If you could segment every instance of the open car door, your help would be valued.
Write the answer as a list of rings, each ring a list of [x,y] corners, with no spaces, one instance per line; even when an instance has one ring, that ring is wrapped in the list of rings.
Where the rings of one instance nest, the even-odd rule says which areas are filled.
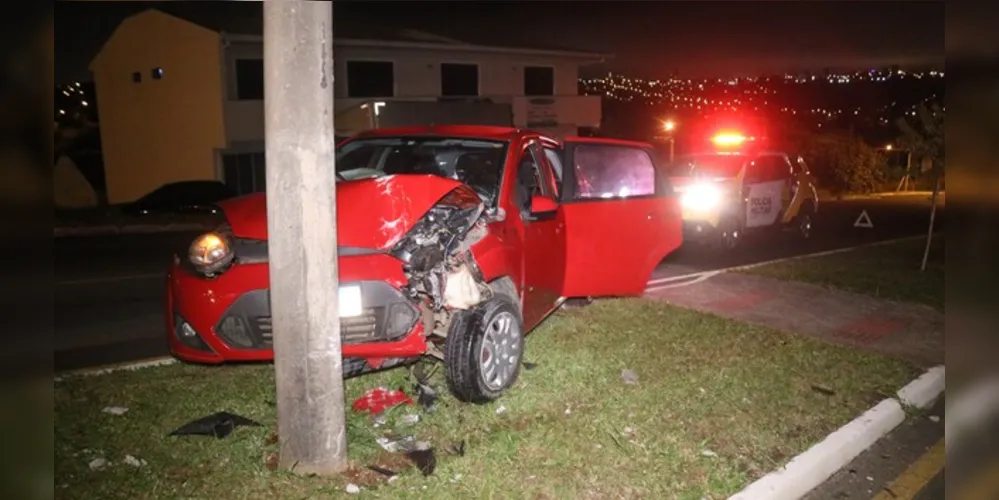
[[[568,138],[561,148],[560,207],[565,222],[566,242],[566,267],[562,295],[568,297],[640,295],[644,292],[651,272],[666,256],[682,244],[682,220],[679,203],[657,163],[657,156],[652,146],[644,143],[596,138]]]

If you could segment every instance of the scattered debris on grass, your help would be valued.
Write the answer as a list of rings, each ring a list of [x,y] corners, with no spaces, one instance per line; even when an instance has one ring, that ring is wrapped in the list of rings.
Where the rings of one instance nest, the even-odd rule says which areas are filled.
[[[627,385],[638,385],[638,377],[637,373],[630,369],[623,369],[621,373],[621,377],[623,382]]]
[[[526,361],[525,360],[522,364],[525,370],[532,370],[536,368],[538,366],[537,363],[530,362]]]
[[[498,415],[506,412],[507,408],[503,405],[500,405],[500,406],[496,408],[495,413]]]
[[[709,449],[706,449],[701,452],[701,456],[708,457],[717,457],[717,453]]]
[[[466,441],[462,440],[461,442],[447,447],[444,450],[451,454],[462,457],[465,455]]]
[[[360,487],[352,483],[350,483],[345,488],[347,493],[352,494],[357,494],[361,491]]]
[[[406,457],[410,459],[422,473],[425,476],[430,476],[435,471],[437,463],[436,456],[433,449],[429,446],[424,449],[418,448],[405,453]]]
[[[816,384],[812,384],[811,389],[816,392],[829,396],[835,395],[835,391],[827,387],[820,385]]]
[[[109,414],[119,416],[127,413],[130,409],[123,407],[112,406],[110,407],[105,407],[102,411]]]
[[[376,465],[371,465],[367,467],[370,470],[383,475],[389,478],[396,477],[398,473],[390,469],[386,468]]]
[[[141,467],[147,465],[147,462],[143,459],[138,459],[131,455],[126,455],[124,461],[128,465],[135,467]]]
[[[412,399],[401,390],[389,390],[383,387],[379,387],[374,389],[369,390],[354,402],[352,407],[355,412],[368,412],[374,415],[381,414],[387,409],[402,405],[413,405]]]
[[[400,423],[403,425],[414,425],[420,421],[420,416],[417,414],[405,414],[400,419]]]
[[[97,458],[90,461],[88,465],[91,470],[100,470],[107,466],[112,464],[103,458]]]
[[[245,426],[259,427],[261,424],[248,418],[226,412],[219,412],[214,414],[192,421],[169,433],[170,436],[194,435],[214,436],[218,439],[223,439],[233,432],[236,427]]]

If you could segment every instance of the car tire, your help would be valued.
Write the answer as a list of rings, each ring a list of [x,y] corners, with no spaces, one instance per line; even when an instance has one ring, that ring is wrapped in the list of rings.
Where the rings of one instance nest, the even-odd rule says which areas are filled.
[[[496,399],[517,381],[519,377],[524,348],[524,333],[523,322],[519,308],[510,298],[502,294],[498,295],[468,311],[455,315],[445,341],[445,377],[450,391],[460,401],[472,403],[485,403]]]
[[[801,240],[809,240],[811,237],[814,229],[815,221],[815,210],[812,202],[806,201],[803,205],[795,221],[796,226],[795,229],[796,236]]]
[[[739,247],[743,236],[743,232],[736,218],[730,216],[722,219],[719,224],[717,233],[715,236],[713,243],[714,250],[724,253],[732,252]]]

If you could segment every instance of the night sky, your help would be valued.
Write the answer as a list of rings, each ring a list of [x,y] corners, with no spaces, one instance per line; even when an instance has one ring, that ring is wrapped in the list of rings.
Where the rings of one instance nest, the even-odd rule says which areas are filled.
[[[635,76],[664,77],[675,71],[682,76],[746,76],[792,70],[855,69],[896,64],[903,67],[944,64],[944,3],[936,1],[759,1],[574,1],[487,2],[483,1],[404,1],[338,0],[335,4],[335,25],[356,19],[394,27],[422,30],[455,38],[487,36],[495,45],[535,43],[616,55],[612,61],[591,71],[615,70]],[[260,2],[62,2],[56,2],[56,82],[87,78],[87,64],[119,21],[126,16],[152,6],[163,9],[196,9],[260,11]]]

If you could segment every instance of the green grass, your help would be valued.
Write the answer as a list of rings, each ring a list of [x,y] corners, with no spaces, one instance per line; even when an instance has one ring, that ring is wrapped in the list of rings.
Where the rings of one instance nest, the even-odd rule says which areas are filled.
[[[945,240],[941,235],[933,239],[926,271],[919,271],[925,246],[925,240],[920,238],[880,245],[864,247],[841,253],[781,262],[748,269],[743,272],[791,281],[800,281],[859,293],[883,299],[924,304],[943,312],[944,304],[944,264]]]
[[[56,493],[65,498],[315,498],[343,495],[347,481],[363,486],[362,496],[390,498],[665,498],[723,498],[782,464],[911,379],[915,369],[894,360],[640,299],[599,301],[587,308],[557,314],[529,336],[527,359],[539,365],[523,372],[517,385],[498,402],[481,406],[461,404],[444,394],[435,413],[424,415],[417,425],[395,429],[433,442],[440,462],[435,475],[425,478],[411,468],[391,484],[363,468],[373,463],[400,469],[406,461],[383,452],[373,441],[387,430],[373,427],[369,418],[351,413],[348,427],[349,455],[354,468],[342,478],[299,477],[267,466],[276,450],[273,369],[268,365],[209,367],[177,365],[61,381],[55,386]],[[222,409],[262,421],[264,428],[239,428],[225,440],[167,437],[167,433],[187,421]],[[405,382],[406,370],[397,370],[348,380],[346,403],[375,386],[397,387]],[[451,456],[441,449],[465,439],[468,443],[464,457]],[[91,471],[87,464],[98,455],[114,462],[104,470]],[[622,384],[621,371],[628,368],[639,374],[638,385]],[[138,469],[121,462],[127,453],[148,462]],[[122,417],[101,412],[106,405],[130,408]],[[812,389],[813,383],[836,391],[831,397]],[[396,415],[419,410],[399,407]]]

